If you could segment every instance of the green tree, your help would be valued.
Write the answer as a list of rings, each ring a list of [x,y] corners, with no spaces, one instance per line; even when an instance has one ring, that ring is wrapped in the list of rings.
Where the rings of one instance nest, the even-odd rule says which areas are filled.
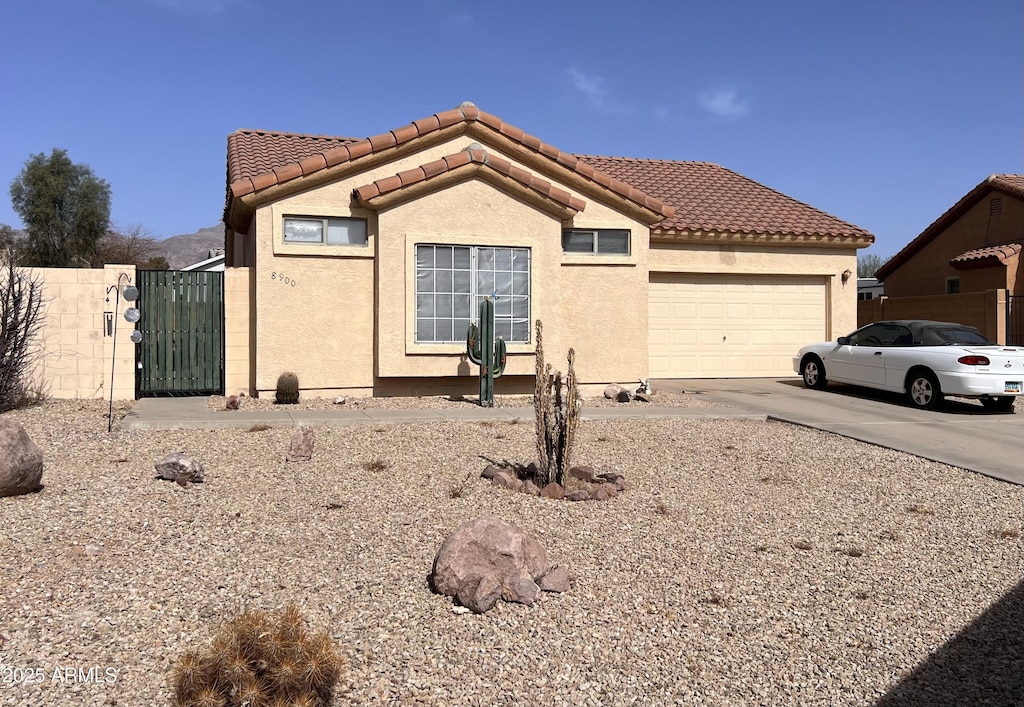
[[[140,265],[140,269],[151,270],[170,270],[170,264],[164,256],[155,256],[150,258],[145,262]]]
[[[873,277],[877,271],[881,267],[893,257],[890,256],[884,259],[875,254],[869,253],[858,255],[858,262],[857,273],[858,277]]]
[[[0,224],[0,260],[13,253],[17,246],[17,240],[16,233],[12,227],[6,224]]]
[[[97,243],[108,231],[110,220],[111,191],[107,182],[97,177],[88,165],[72,163],[66,151],[54,148],[50,156],[40,153],[30,157],[10,188],[13,207],[24,223],[27,236],[22,249],[21,265],[48,267],[78,267],[90,264],[95,256]]]

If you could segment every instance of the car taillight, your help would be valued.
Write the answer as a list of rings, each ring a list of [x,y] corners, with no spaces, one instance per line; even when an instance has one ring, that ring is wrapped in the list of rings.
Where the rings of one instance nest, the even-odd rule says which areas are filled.
[[[959,358],[958,362],[965,365],[986,366],[990,364],[990,360],[985,356],[968,355]]]

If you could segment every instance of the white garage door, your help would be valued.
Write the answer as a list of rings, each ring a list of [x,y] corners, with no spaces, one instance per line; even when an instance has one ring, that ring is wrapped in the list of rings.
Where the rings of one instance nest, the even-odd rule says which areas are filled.
[[[792,370],[792,357],[800,346],[826,339],[826,290],[824,277],[733,275],[706,275],[675,273],[651,273],[649,296],[649,376],[656,378],[770,377],[795,375]]]

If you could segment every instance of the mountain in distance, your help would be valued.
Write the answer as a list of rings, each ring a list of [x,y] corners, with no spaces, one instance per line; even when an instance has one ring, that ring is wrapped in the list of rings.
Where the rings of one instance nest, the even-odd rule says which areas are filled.
[[[162,256],[167,259],[170,269],[177,269],[208,259],[210,250],[215,248],[224,249],[224,223],[219,223],[214,226],[200,229],[196,233],[176,235],[157,242],[157,246],[153,253],[154,256]]]

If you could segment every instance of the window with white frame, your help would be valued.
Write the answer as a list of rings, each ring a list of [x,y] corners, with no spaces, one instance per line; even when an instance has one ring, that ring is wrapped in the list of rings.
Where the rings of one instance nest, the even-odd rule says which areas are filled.
[[[313,244],[367,246],[367,224],[366,219],[333,217],[298,217],[286,216],[283,223],[283,239],[285,243],[296,244]]]
[[[630,231],[622,229],[601,229],[595,230],[573,229],[564,231],[562,237],[563,252],[569,254],[623,255],[627,257],[630,253]]]
[[[530,249],[525,248],[419,244],[415,247],[416,267],[416,321],[415,342],[420,343],[465,343],[469,325],[478,321],[481,298],[490,296],[495,304],[495,335],[510,343],[528,343],[530,339]]]

